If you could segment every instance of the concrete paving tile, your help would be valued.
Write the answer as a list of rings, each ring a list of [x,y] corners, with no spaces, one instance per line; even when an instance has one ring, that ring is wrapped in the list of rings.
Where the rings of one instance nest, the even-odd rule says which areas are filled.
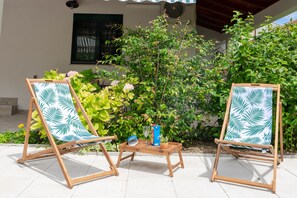
[[[174,185],[178,198],[187,198],[202,197],[213,198],[211,197],[217,198],[221,198],[228,197],[225,193],[224,191],[219,184],[215,182],[213,183],[209,181],[205,180],[206,181],[198,180],[189,180],[185,179],[181,180],[180,179],[178,180],[173,180]]]
[[[4,148],[0,150],[0,155],[2,156],[6,155],[11,156],[9,155],[13,156],[17,156],[17,157],[21,156],[22,152],[22,148],[23,148],[22,146],[18,146],[10,145],[12,146],[8,146],[2,147]]]
[[[114,178],[115,176],[112,177],[109,177],[98,180],[96,180],[79,185],[77,187],[73,196],[71,197],[76,198],[80,198],[78,197],[86,198],[94,197],[115,198],[123,198],[125,197],[126,185],[127,181],[116,181],[111,178]]]
[[[0,154],[2,149],[3,150],[9,147],[9,145],[5,144],[0,144]]]
[[[212,171],[213,166],[215,158],[214,155],[205,154],[207,155],[202,155],[198,156],[198,157],[204,165],[209,171]]]
[[[182,180],[186,180],[197,181],[195,180],[209,181],[210,175],[210,171],[201,160],[199,157],[195,156],[189,156],[191,157],[187,157],[184,159],[185,167],[184,169],[180,168],[174,173],[174,178]]]
[[[17,176],[12,174],[12,175],[8,176],[10,175],[3,176],[2,174],[0,177],[0,197],[6,198],[7,197],[13,197],[13,198],[17,197],[29,186],[33,183],[36,178],[31,176],[32,175],[26,176],[27,175],[21,176],[22,175]]]
[[[238,198],[240,194],[240,198],[262,197],[269,198],[275,198],[280,197],[276,194],[273,194],[271,190],[260,188],[243,185],[239,185],[231,183],[229,183],[219,182],[221,186],[224,190],[228,196],[230,198]]]
[[[50,159],[47,159],[29,162],[22,168],[25,169],[29,169],[33,170],[37,173],[38,173],[42,176],[44,176],[48,179],[57,182],[66,187],[66,181],[63,175],[60,167],[55,157]],[[78,177],[82,176],[86,174],[90,166],[74,159],[67,157],[63,157],[65,165],[71,177]]]
[[[7,162],[16,162],[17,159],[21,158],[23,151],[23,146],[19,145],[12,145],[7,147],[6,147],[0,151],[0,157],[2,161],[7,160]],[[34,152],[45,149],[42,147],[38,148],[34,147],[28,147],[28,153],[33,152]]]
[[[8,167],[10,168],[0,168],[0,177],[3,176],[15,175],[15,177],[22,176],[38,176],[52,165],[55,161],[53,160],[48,160],[48,163],[40,163],[40,161],[36,161],[32,162],[29,164],[19,164],[15,162],[16,163],[10,164],[12,165]]]
[[[271,164],[264,163],[252,161],[242,160],[238,160],[234,158],[231,156],[222,156],[219,161],[218,172],[219,175],[230,177],[252,181],[267,183],[270,183],[272,178],[271,171]],[[222,181],[218,181],[218,182],[228,195],[229,196],[238,196],[238,192],[237,194],[232,191],[240,191],[235,188],[242,189],[254,189],[262,191],[262,189],[258,188],[252,188],[247,186],[243,186],[231,183],[224,182]],[[205,159],[205,161],[208,165],[210,159]],[[210,178],[211,177],[211,173],[210,172],[209,177]],[[249,193],[247,194],[254,195],[250,193]],[[267,195],[264,193],[265,197]],[[265,189],[264,192],[266,192],[266,190]],[[272,191],[268,191],[269,193]],[[230,190],[230,195],[229,193]]]
[[[166,181],[170,180],[169,171],[168,169],[166,157],[162,156],[152,156],[149,155],[145,156],[136,156],[133,162],[132,160],[129,164],[122,165],[123,161],[121,164],[122,169],[123,168],[129,168],[129,174],[133,176],[135,174],[140,174],[144,177],[141,178],[144,178],[149,174],[152,179],[161,179],[165,181]],[[176,164],[179,160],[178,156],[174,155],[170,157],[171,161],[171,164]],[[178,171],[182,170],[180,167],[175,170],[174,169],[173,175],[175,175]]]
[[[135,180],[137,177],[137,180],[145,180],[148,178],[153,181],[170,181],[172,180],[170,176],[169,175],[167,164],[158,162],[155,162],[151,160],[147,160],[142,158],[143,159],[138,159],[131,162],[130,161],[129,170],[129,180]],[[172,173],[175,174],[175,173],[176,172]]]
[[[72,196],[75,192],[77,186],[74,186],[73,189],[69,189],[66,185],[66,181],[64,186],[61,182],[57,182],[57,180],[53,180],[48,178],[48,176],[42,175],[41,176],[34,180],[19,196],[21,198],[28,198],[26,197],[35,198],[40,198],[41,196],[44,198],[51,198],[55,197],[64,198],[68,198]]]
[[[250,171],[245,168],[244,166],[239,163],[239,160],[237,160],[233,157],[224,155],[220,157],[218,165],[218,174],[221,175],[232,177],[239,177],[242,179],[251,179],[253,176]],[[209,178],[211,177],[212,169],[213,169],[214,157],[212,156],[207,155],[205,156],[201,156],[200,158],[203,163],[209,172],[206,172],[204,176],[208,176]]]
[[[197,156],[193,155],[195,156],[187,156],[185,157],[184,155],[183,159],[185,166],[186,167],[195,168],[199,168],[203,167],[203,169],[205,168],[205,164],[202,162],[201,157],[202,156]]]
[[[252,174],[258,180],[264,183],[271,183],[273,175],[273,164],[271,163],[262,162],[258,161],[239,160],[237,161]],[[277,171],[279,168],[280,167],[277,167]]]
[[[20,146],[16,146],[12,145],[13,146],[7,146],[2,148],[4,149],[0,150],[0,160],[1,158],[0,168],[5,168],[9,167],[14,164],[15,164],[17,159],[19,159],[22,155],[22,148],[24,148]]]
[[[218,169],[218,174],[224,176],[233,177],[241,179],[250,180],[256,179],[258,178],[254,177],[254,173],[247,169],[241,164],[238,162],[240,161],[233,158],[229,158],[227,157],[225,158],[221,158],[219,164],[217,171]]]
[[[161,198],[159,197],[166,198],[175,198],[177,197],[172,181],[161,181],[155,180],[153,181],[149,178],[138,180],[130,180],[130,177],[127,183],[126,196],[124,197],[129,198],[137,198],[141,197],[148,198]]]
[[[3,147],[3,149],[1,149],[0,150],[0,154],[1,154],[3,150],[4,149],[9,149],[5,151],[5,154],[18,153],[22,153],[23,149],[23,144],[0,144],[1,146],[1,148]],[[35,146],[34,149],[36,149]],[[31,146],[30,148],[32,148]]]
[[[74,178],[83,176],[84,175],[85,175],[90,167],[90,164],[86,164],[79,161],[74,160],[76,159],[67,158],[65,159],[64,157],[64,163],[67,170],[70,176]],[[53,165],[46,170],[43,174],[48,176],[49,177],[59,181],[62,181],[63,183],[67,183],[66,182],[62,173],[62,171],[57,161],[53,164]],[[97,169],[98,171],[102,171],[101,169]]]
[[[297,197],[297,177],[286,170],[280,168],[277,173],[276,182],[276,194],[283,198],[293,198]],[[297,163],[296,162],[295,169],[295,175],[297,172],[297,166],[296,168]]]
[[[233,173],[226,169],[227,168],[222,168],[222,170],[219,174],[248,180],[253,181],[271,184],[273,177],[273,165],[270,163],[256,161],[240,160],[236,160],[242,167],[238,166],[234,166],[230,169],[234,171]],[[292,197],[294,192],[294,198],[297,193],[297,189],[290,193],[286,193],[287,191],[282,192],[278,190],[281,186],[279,183],[286,179],[285,178],[281,179],[285,174],[280,172],[286,171],[279,166],[277,167],[277,193],[273,194],[271,190],[261,188],[245,186],[246,185],[240,185],[222,182],[219,182],[223,189],[225,190],[229,197],[237,197],[238,193],[242,192],[242,197],[252,197],[256,196],[263,197]],[[288,185],[290,185],[294,180],[297,185],[297,177],[291,175],[292,182],[285,185],[285,190]],[[223,166],[231,167],[230,162],[232,161],[225,161]],[[242,173],[239,173],[239,170],[242,170]],[[287,179],[291,173],[288,173]],[[294,189],[293,187],[288,189]]]
[[[0,169],[5,169],[16,163],[16,160],[12,159],[7,156],[0,156],[1,161],[0,165]]]
[[[289,172],[293,175],[297,177],[297,155],[293,155],[289,156],[285,156],[284,158],[284,162],[281,162],[281,165],[280,163],[279,167]]]
[[[87,174],[97,173],[95,172],[99,170],[96,168],[100,168],[101,170],[108,171],[110,170],[109,165],[109,164],[104,156],[100,156],[95,159],[92,165],[89,169]],[[128,173],[129,169],[128,168],[123,168],[121,167],[117,168],[120,176],[110,177],[114,181],[126,181],[128,177]],[[113,161],[113,158],[112,159]]]

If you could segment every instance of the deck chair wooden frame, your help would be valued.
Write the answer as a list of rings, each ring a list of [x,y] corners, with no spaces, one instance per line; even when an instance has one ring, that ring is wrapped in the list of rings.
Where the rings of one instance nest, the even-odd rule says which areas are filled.
[[[212,182],[217,180],[234,183],[240,184],[269,189],[274,193],[276,192],[276,174],[277,166],[280,162],[280,160],[283,161],[283,142],[282,119],[282,104],[280,100],[280,85],[276,84],[249,84],[245,83],[235,84],[233,82],[231,89],[229,97],[227,104],[226,111],[219,139],[215,139],[215,143],[218,145],[211,177]],[[276,107],[275,126],[274,141],[274,145],[252,144],[247,143],[230,141],[224,140],[225,135],[229,120],[230,107],[231,105],[233,88],[237,86],[248,87],[255,87],[272,88],[273,91],[276,92]],[[228,154],[233,155],[236,159],[241,158],[253,160],[261,160],[259,161],[269,162],[273,164],[273,176],[271,184],[263,183],[240,179],[218,175],[218,171],[217,171],[220,154],[222,149]],[[251,148],[266,149],[270,151],[269,153],[264,153],[253,150],[247,149],[236,149],[230,146],[237,146]],[[278,154],[278,146],[280,143],[280,157]]]
[[[72,87],[68,81],[62,80],[52,80],[30,79],[26,79],[27,84],[30,92],[31,97],[29,107],[26,129],[26,133],[22,157],[16,161],[19,163],[23,163],[28,160],[33,160],[48,157],[54,156],[57,158],[59,165],[66,180],[68,188],[71,188],[75,185],[81,183],[112,175],[117,175],[119,174],[117,169],[102,143],[103,141],[107,141],[116,139],[116,136],[100,137],[91,139],[72,141],[57,145],[46,122],[40,107],[37,101],[35,93],[33,87],[34,83],[44,82],[51,83],[60,83],[69,85],[70,92],[73,98],[77,102],[75,107],[77,111],[80,110],[88,125],[91,131],[94,136],[98,136],[95,129],[81,104]],[[97,142],[98,143],[105,157],[108,162],[110,167],[110,171],[104,171],[97,173],[76,178],[71,178],[63,161],[62,156],[64,154],[75,151],[84,147],[89,146],[88,144]],[[38,152],[28,154],[28,144],[30,132],[30,128],[32,116],[32,112],[34,107],[36,108],[40,117],[44,127],[51,146],[52,147]]]

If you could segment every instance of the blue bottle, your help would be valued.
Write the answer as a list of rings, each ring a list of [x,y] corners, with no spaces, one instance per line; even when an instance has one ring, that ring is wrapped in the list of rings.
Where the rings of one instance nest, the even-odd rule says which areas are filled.
[[[160,146],[160,125],[155,125],[154,127],[153,125],[154,134],[153,145],[156,146]]]

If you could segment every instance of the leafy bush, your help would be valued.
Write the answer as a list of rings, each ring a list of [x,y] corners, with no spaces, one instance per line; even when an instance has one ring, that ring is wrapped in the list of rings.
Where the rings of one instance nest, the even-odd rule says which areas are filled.
[[[211,68],[205,68],[205,74],[203,77],[203,87],[207,88],[211,97],[206,106],[210,107],[203,110],[209,112],[214,115],[218,115],[221,123],[225,110],[225,106],[229,91],[232,83],[241,83],[245,82],[258,83],[273,83],[281,85],[281,98],[283,105],[283,112],[284,144],[286,149],[297,149],[297,71],[297,24],[290,24],[275,27],[270,22],[269,18],[261,25],[266,27],[257,36],[253,34],[254,28],[254,18],[251,14],[245,19],[241,19],[241,13],[235,12],[232,20],[235,24],[225,28],[225,32],[230,36],[227,49],[225,54],[218,55],[215,60],[215,65]]]
[[[25,131],[24,124],[19,124],[18,127],[19,129],[15,132],[8,131],[3,133],[0,133],[0,143],[8,143],[19,144],[23,144],[25,139]],[[31,133],[31,134],[29,138],[29,143],[32,144],[43,144],[47,143],[45,140],[41,139],[39,135],[36,133]]]
[[[24,132],[19,131],[15,132],[7,131],[8,132],[0,133],[0,143],[14,143],[19,144],[23,143],[25,138],[24,139],[25,135],[24,137]]]
[[[150,26],[144,27],[138,27],[134,30],[127,30],[123,36],[115,40],[115,44],[119,46],[122,53],[118,55],[110,55],[106,56],[107,60],[103,63],[115,64],[123,68],[127,71],[126,76],[129,78],[136,78],[140,81],[135,87],[134,91],[135,97],[134,101],[130,103],[129,110],[122,113],[116,121],[110,128],[114,131],[138,132],[141,137],[141,129],[143,125],[159,124],[163,134],[173,140],[180,142],[186,142],[191,140],[194,136],[194,129],[193,125],[194,121],[201,120],[202,114],[196,111],[200,107],[200,101],[205,100],[205,89],[201,88],[200,76],[201,66],[207,67],[211,64],[207,58],[213,46],[213,42],[205,40],[202,36],[198,35],[190,26],[181,24],[178,20],[175,25],[170,25],[167,20],[166,16],[161,16],[150,22]]]

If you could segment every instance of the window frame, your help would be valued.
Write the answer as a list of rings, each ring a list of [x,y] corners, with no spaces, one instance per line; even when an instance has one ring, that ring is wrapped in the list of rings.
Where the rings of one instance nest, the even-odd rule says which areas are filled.
[[[123,26],[123,14],[96,14],[74,13],[73,16],[72,40],[71,49],[71,55],[70,64],[96,64],[98,60],[102,60],[103,56],[102,54],[112,50],[114,55],[116,52],[115,46],[111,45],[106,46],[105,43],[106,40],[110,40],[114,37],[118,37],[122,35],[122,31],[118,31],[114,32],[116,34],[110,34],[106,35],[108,28],[112,25],[117,24]],[[85,21],[92,20],[95,22],[95,53],[94,51],[95,56],[95,60],[85,60],[77,58],[78,44],[77,39],[79,35],[79,31],[82,26],[77,25],[81,22],[82,24],[85,19]],[[90,26],[85,27],[90,30],[93,28]]]

